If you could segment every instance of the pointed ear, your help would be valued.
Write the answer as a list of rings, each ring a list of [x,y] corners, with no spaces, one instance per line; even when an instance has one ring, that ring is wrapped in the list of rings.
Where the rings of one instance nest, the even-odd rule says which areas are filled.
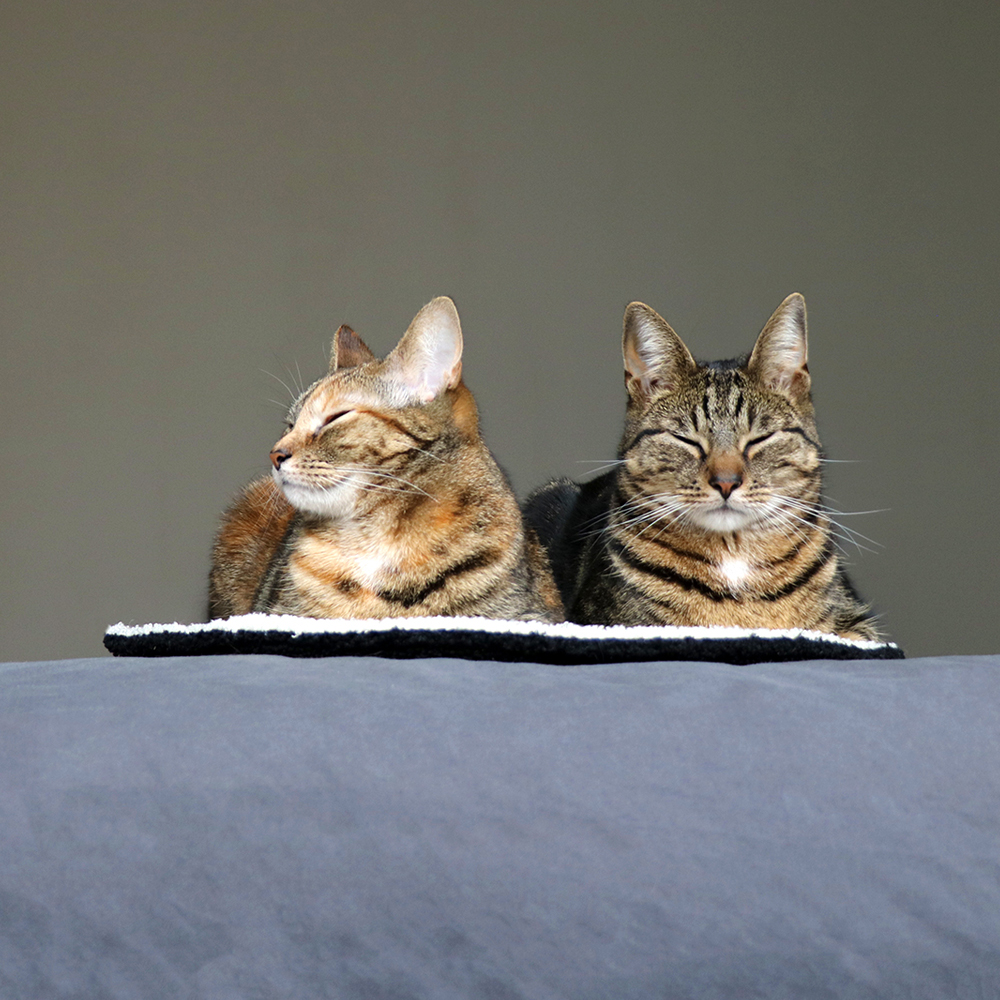
[[[672,391],[680,385],[684,377],[696,369],[697,365],[685,345],[665,320],[650,307],[640,302],[631,302],[625,311],[623,337],[623,353],[626,387],[631,397],[648,396],[655,391]]]
[[[402,391],[407,402],[429,402],[445,389],[457,386],[461,378],[462,335],[458,313],[454,303],[450,298],[442,296],[434,299],[420,310],[397,346],[385,360],[385,373]]]
[[[785,394],[796,400],[809,396],[810,380],[807,364],[807,333],[805,300],[801,294],[793,293],[787,297],[775,311],[759,335],[748,363],[748,370],[768,388]]]
[[[330,374],[340,368],[354,367],[367,362],[377,360],[375,356],[356,333],[348,325],[342,325],[335,334],[332,345],[330,361]]]

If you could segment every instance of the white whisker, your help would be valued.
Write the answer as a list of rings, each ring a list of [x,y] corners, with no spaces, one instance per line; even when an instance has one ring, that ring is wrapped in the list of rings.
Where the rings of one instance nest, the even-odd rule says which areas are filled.
[[[275,374],[260,367],[259,371],[275,380],[284,387],[293,401],[301,394],[294,391],[292,389],[285,381]]]
[[[836,517],[851,515],[845,512],[838,511],[820,502],[810,503],[789,497],[780,497],[778,501],[788,508],[800,511],[807,516],[799,518],[806,524],[809,515],[819,515],[829,522],[831,534],[846,544],[850,544],[854,546],[860,551],[874,552],[875,550],[861,544],[861,540],[875,546],[882,547],[880,543],[839,522]],[[789,516],[793,516],[790,511],[784,511]]]
[[[441,462],[445,462],[446,460],[440,456],[434,454],[428,450],[414,446],[410,449],[419,453],[424,454],[436,460]]]
[[[612,514],[607,523],[596,530],[585,533],[583,537],[591,537],[621,529],[630,529],[639,524],[644,526],[637,532],[638,536],[652,529],[657,529],[659,535],[671,525],[689,518],[691,511],[691,504],[671,494],[659,494],[635,497],[623,504]],[[589,523],[595,523],[604,518],[603,514]]]
[[[354,476],[365,475],[389,479],[399,483],[408,488],[404,490],[397,486],[369,483],[363,484],[372,489],[387,491],[405,492],[423,495],[432,500],[437,499],[413,482],[378,469],[359,467],[335,467],[334,471],[343,474]]]

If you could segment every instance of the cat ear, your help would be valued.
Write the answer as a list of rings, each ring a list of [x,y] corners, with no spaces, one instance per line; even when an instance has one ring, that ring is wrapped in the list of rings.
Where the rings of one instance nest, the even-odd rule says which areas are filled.
[[[748,363],[748,370],[758,378],[766,387],[796,398],[808,397],[810,385],[807,363],[807,333],[805,300],[801,294],[793,293],[787,297],[775,311],[760,333]]]
[[[445,389],[456,387],[461,379],[461,359],[463,343],[459,317],[454,302],[445,295],[434,299],[419,311],[397,346],[385,360],[385,374],[403,391],[407,402],[429,402]]]
[[[334,337],[332,345],[330,361],[330,374],[340,368],[354,367],[367,362],[377,360],[375,356],[356,333],[348,325],[341,325]]]
[[[632,302],[627,307],[624,318],[623,349],[626,388],[631,396],[649,395],[654,391],[671,391],[679,386],[684,376],[694,370],[697,366],[688,349],[666,321],[650,307],[640,302]]]

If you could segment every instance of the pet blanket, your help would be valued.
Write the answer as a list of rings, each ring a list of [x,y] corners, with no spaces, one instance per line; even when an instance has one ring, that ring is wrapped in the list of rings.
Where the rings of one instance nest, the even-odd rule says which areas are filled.
[[[164,656],[265,653],[299,657],[374,656],[393,658],[459,657],[470,660],[579,664],[685,660],[742,664],[820,659],[897,659],[905,655],[895,643],[845,639],[816,631],[664,626],[608,626],[508,621],[464,617],[363,620],[316,619],[281,615],[252,614],[204,623],[128,625],[121,623],[108,627],[103,644],[117,656]]]

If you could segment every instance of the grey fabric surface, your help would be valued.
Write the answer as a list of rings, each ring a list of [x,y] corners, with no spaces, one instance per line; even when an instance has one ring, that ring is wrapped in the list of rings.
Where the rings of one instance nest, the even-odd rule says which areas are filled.
[[[443,660],[200,658],[61,661],[0,666],[0,998],[88,998],[491,998],[991,998],[1000,993],[1000,656],[743,666],[673,663],[574,668]]]

